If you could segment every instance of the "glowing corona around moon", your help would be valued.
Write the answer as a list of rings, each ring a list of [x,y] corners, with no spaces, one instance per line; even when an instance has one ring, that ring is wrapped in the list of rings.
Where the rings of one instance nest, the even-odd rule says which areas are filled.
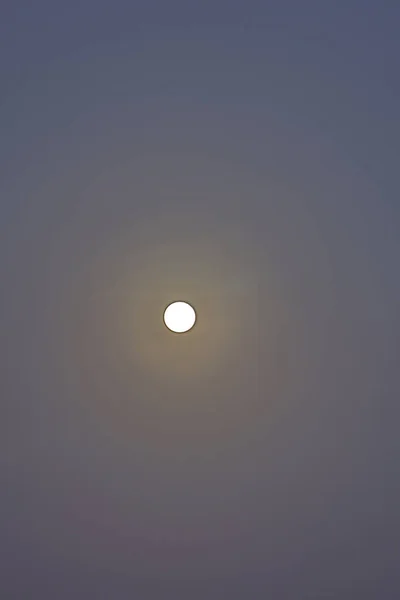
[[[196,313],[193,307],[186,302],[178,301],[179,302],[174,302],[168,306],[164,312],[164,323],[169,330],[175,333],[184,333],[190,331],[196,323]]]

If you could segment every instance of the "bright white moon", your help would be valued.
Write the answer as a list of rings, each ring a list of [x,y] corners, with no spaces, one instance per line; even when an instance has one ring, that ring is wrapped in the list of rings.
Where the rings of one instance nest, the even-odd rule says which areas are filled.
[[[171,304],[167,307],[164,313],[164,321],[167,328],[176,333],[183,333],[189,331],[194,325],[196,321],[196,313],[192,306],[185,302],[179,301]]]

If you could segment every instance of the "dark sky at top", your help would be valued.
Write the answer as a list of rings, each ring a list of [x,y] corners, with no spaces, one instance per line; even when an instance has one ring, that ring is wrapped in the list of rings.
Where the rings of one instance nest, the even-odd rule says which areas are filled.
[[[4,0],[0,16],[0,411],[0,596],[6,600],[162,599],[389,600],[400,598],[400,477],[399,473],[400,237],[400,77],[399,3],[390,0],[215,2]],[[195,305],[200,321],[188,336],[171,336],[160,321],[164,306],[173,299],[187,299]]]

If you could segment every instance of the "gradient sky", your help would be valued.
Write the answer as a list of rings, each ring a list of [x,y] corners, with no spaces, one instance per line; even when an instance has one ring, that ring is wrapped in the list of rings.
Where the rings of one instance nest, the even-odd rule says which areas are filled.
[[[0,297],[1,365],[0,508],[1,597],[5,599],[109,600],[332,599],[392,600],[400,598],[400,477],[399,473],[400,237],[399,165],[400,149],[400,6],[394,1],[345,0],[332,3],[303,0],[186,2],[4,0],[0,17]],[[171,336],[160,321],[168,301],[186,298],[198,309],[198,326],[187,336]]]

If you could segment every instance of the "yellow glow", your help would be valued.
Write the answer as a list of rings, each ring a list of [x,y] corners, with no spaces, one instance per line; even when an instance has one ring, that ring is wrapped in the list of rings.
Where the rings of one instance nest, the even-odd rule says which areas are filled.
[[[179,301],[171,304],[167,307],[164,313],[164,322],[168,329],[176,333],[183,333],[189,331],[194,325],[196,321],[196,313],[192,306],[185,302]]]

